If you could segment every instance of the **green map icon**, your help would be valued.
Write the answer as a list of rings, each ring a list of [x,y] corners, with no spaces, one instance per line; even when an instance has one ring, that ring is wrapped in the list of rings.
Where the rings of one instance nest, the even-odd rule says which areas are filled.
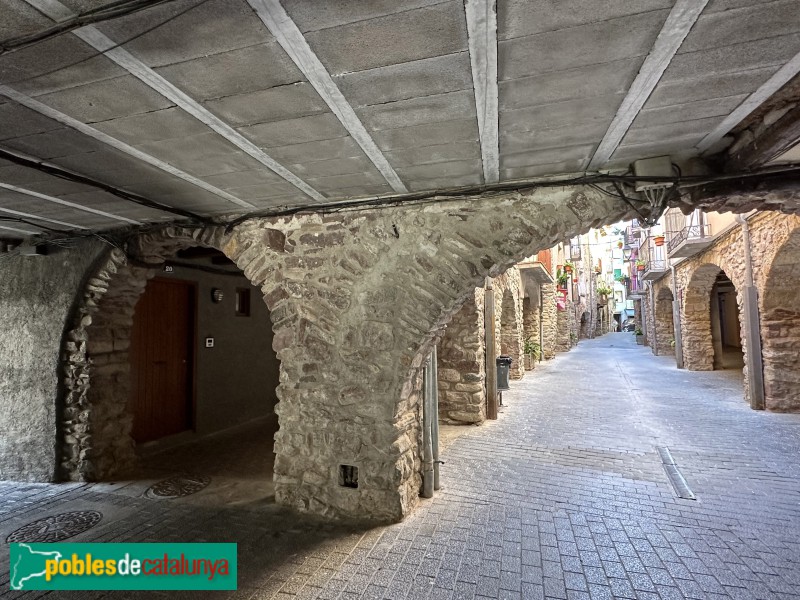
[[[57,560],[62,558],[62,553],[55,551],[45,552],[32,549],[28,544],[22,543],[15,545],[16,551],[12,559],[10,578],[10,586],[12,590],[24,590],[26,582],[38,578],[44,578],[46,569],[45,564],[47,560]]]

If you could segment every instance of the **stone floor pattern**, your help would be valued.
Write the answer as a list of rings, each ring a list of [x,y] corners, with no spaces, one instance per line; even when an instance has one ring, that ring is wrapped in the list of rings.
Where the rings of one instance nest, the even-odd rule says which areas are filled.
[[[578,600],[614,598],[643,599],[800,599],[800,416],[751,411],[742,399],[739,371],[696,373],[676,370],[672,358],[653,357],[648,349],[636,346],[631,335],[620,333],[581,343],[577,349],[540,365],[503,395],[505,405],[498,421],[465,430],[443,453],[442,490],[401,524],[375,528],[345,527],[289,513],[267,502],[217,505],[131,496],[109,486],[0,484],[0,541],[16,528],[43,516],[73,510],[98,510],[104,514],[101,523],[70,541],[234,541],[239,544],[239,591],[207,593],[215,597],[291,600],[448,600],[546,598]],[[196,598],[199,592],[51,592],[50,598]],[[678,499],[666,476],[656,447],[668,447],[697,500]],[[0,552],[0,594],[31,599],[45,592],[8,592],[8,549]]]

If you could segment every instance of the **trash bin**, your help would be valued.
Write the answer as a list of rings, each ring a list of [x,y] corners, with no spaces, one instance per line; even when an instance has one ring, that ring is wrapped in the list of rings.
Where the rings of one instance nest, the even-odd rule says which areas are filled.
[[[510,373],[510,367],[512,363],[512,356],[503,355],[496,357],[497,375],[497,391],[505,391],[510,389],[509,385]]]

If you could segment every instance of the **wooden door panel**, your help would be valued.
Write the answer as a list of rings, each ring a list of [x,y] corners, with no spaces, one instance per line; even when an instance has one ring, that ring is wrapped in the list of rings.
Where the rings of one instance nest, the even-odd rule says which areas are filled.
[[[152,279],[136,305],[131,342],[131,384],[129,405],[134,417],[133,436],[137,443],[153,440],[192,428],[192,407],[195,289],[192,283],[176,280]]]

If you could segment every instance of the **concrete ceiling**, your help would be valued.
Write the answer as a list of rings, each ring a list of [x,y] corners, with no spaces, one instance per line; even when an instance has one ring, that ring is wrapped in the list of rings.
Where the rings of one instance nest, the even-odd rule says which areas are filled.
[[[165,204],[205,215],[223,215],[288,206],[311,206],[325,202],[626,166],[634,159],[668,153],[683,158],[717,150],[724,136],[800,70],[800,0],[605,0],[498,0],[496,13],[490,0],[176,0],[132,15],[81,29],[0,57],[0,146]],[[130,203],[88,185],[74,183],[0,160],[0,217],[26,215],[27,224],[0,221],[0,236],[40,232],[37,223],[64,230],[77,226],[100,229],[173,219],[174,215]],[[100,4],[92,0],[0,0],[0,40],[32,33]]]

